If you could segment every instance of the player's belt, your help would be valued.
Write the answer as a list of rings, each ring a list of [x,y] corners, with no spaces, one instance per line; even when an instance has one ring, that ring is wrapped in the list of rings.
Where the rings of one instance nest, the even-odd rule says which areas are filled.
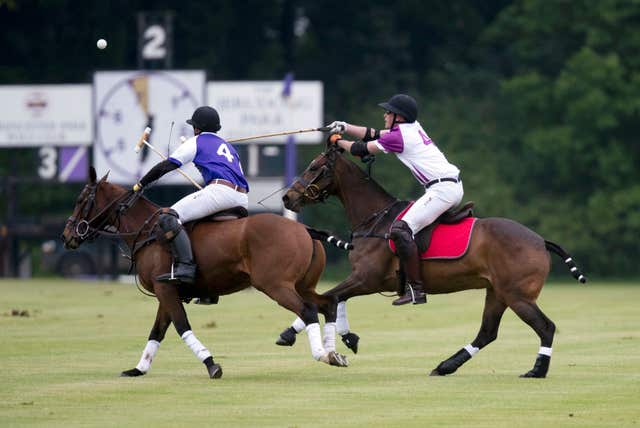
[[[236,185],[231,182],[227,180],[221,179],[215,179],[211,181],[207,184],[220,184],[233,189],[241,193],[247,193],[247,189],[244,188],[240,186]]]
[[[443,178],[440,178],[432,180],[425,184],[425,188],[428,188],[435,184],[442,182],[452,182],[457,183],[461,181],[458,177],[447,177]]]

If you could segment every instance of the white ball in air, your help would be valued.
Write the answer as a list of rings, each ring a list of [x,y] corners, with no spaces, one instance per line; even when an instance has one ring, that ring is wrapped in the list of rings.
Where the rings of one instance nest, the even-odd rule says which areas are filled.
[[[99,39],[96,44],[99,49],[105,49],[107,46],[107,41],[104,39]]]

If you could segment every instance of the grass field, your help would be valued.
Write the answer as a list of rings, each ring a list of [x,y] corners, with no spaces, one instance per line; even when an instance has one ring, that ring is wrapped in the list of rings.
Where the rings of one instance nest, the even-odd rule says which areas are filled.
[[[431,297],[430,304],[414,307],[391,307],[391,299],[376,295],[354,299],[348,307],[352,329],[361,336],[359,353],[354,355],[340,343],[339,351],[349,356],[350,368],[334,368],[312,360],[304,333],[292,349],[273,345],[278,334],[294,317],[256,290],[222,297],[218,306],[186,306],[193,330],[224,368],[224,378],[210,381],[204,368],[171,327],[148,374],[140,378],[119,378],[119,372],[136,366],[155,315],[156,301],[139,293],[133,285],[99,282],[2,280],[0,284],[0,427],[25,426],[138,426],[161,427],[211,426],[219,427],[414,426],[529,427],[640,427],[640,283],[550,283],[543,291],[539,304],[558,327],[549,376],[545,379],[521,379],[517,376],[532,368],[539,345],[538,337],[510,311],[505,314],[498,339],[451,376],[429,378],[428,373],[440,362],[476,337],[485,293],[476,291]]]

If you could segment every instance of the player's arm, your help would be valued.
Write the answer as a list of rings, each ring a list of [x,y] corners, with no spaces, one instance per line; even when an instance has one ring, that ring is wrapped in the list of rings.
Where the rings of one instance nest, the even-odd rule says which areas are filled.
[[[374,141],[365,142],[363,141],[351,141],[342,139],[340,134],[335,134],[330,137],[330,143],[335,144],[355,156],[361,157],[365,157],[369,154],[373,154],[377,153],[381,151]]]

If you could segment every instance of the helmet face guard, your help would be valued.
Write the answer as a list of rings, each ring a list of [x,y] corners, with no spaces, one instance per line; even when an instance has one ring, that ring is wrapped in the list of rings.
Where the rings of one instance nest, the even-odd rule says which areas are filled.
[[[207,106],[203,106],[197,108],[194,112],[191,119],[187,119],[186,123],[202,131],[207,132],[216,132],[221,129],[220,120],[218,112],[214,108]]]
[[[401,116],[409,123],[414,122],[417,118],[418,112],[417,103],[413,97],[403,94],[396,94],[386,102],[381,103],[378,105],[386,110]]]

